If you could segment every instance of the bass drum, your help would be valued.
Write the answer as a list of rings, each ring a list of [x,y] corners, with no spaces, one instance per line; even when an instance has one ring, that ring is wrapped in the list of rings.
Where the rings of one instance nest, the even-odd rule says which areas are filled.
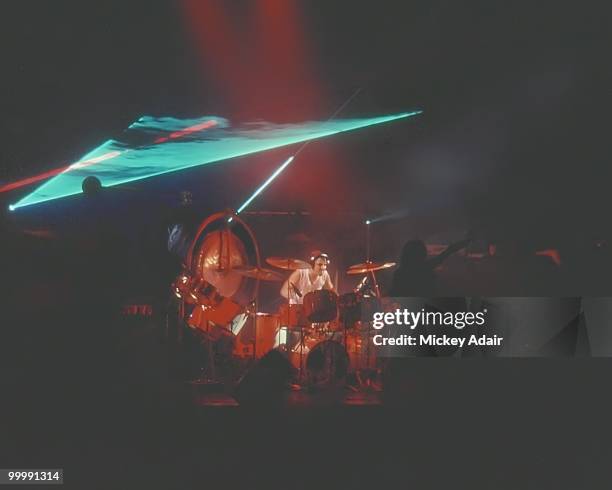
[[[329,290],[322,289],[306,294],[303,299],[303,313],[307,320],[313,323],[318,323],[334,321],[337,318],[338,308],[337,304],[338,298],[337,294]]]
[[[310,351],[306,359],[306,370],[309,382],[315,385],[336,385],[345,381],[349,366],[349,358],[345,349],[341,343],[330,340],[317,343]]]
[[[243,313],[236,317],[232,323],[232,332],[236,337],[236,341],[234,351],[234,355],[239,358],[246,359],[256,357],[258,360],[275,347],[275,340],[278,335],[279,325],[279,321],[278,316],[265,313],[258,313],[255,315],[250,315]]]

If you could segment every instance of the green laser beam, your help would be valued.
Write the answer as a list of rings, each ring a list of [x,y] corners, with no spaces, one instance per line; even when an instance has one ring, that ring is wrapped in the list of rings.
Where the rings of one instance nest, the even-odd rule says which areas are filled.
[[[110,187],[168,173],[209,164],[268,150],[401,119],[417,115],[423,112],[417,110],[400,114],[358,119],[343,119],[324,122],[307,122],[298,124],[276,125],[251,125],[241,129],[224,128],[195,134],[184,140],[173,140],[160,144],[146,146],[132,147],[124,142],[110,140],[87,154],[82,160],[95,158],[113,152],[118,152],[117,155],[95,164],[79,167],[78,162],[64,172],[48,180],[32,192],[11,206],[11,210],[82,193],[82,180],[89,176],[96,176],[104,187]],[[131,132],[136,127],[146,133],[146,118],[141,118],[139,122],[131,125]],[[155,120],[157,125],[154,129],[159,130],[159,120]],[[190,124],[198,120],[190,119]]]

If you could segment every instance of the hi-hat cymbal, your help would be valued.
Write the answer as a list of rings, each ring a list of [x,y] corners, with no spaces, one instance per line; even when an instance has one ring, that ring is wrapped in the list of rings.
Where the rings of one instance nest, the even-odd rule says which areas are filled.
[[[390,268],[395,266],[397,264],[394,262],[372,262],[368,261],[370,262],[361,263],[353,265],[348,268],[346,272],[349,275],[356,275]]]
[[[278,273],[270,269],[262,268],[258,268],[254,266],[235,266],[232,270],[242,276],[265,281],[282,281],[283,277]]]
[[[306,262],[299,259],[279,257],[269,257],[265,259],[267,263],[275,267],[287,270],[307,269],[311,266]]]

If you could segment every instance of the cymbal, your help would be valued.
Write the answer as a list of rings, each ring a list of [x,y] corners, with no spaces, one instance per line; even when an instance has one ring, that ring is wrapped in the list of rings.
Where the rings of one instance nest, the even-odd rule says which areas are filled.
[[[235,266],[232,270],[242,276],[265,281],[282,281],[283,277],[278,273],[270,269],[262,268],[258,268],[254,266]]]
[[[278,257],[269,257],[265,259],[267,263],[275,267],[287,270],[307,269],[311,268],[310,267],[309,263],[299,259],[290,258]]]
[[[372,262],[368,261],[370,262],[361,263],[353,265],[348,268],[346,272],[349,275],[356,275],[390,268],[395,266],[397,264],[394,262]]]

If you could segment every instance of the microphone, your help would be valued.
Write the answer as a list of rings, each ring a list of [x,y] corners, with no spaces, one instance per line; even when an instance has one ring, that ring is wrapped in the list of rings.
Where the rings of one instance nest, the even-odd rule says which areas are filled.
[[[290,284],[293,288],[296,295],[300,298],[302,297],[302,294],[295,284],[294,284],[290,282]]]

